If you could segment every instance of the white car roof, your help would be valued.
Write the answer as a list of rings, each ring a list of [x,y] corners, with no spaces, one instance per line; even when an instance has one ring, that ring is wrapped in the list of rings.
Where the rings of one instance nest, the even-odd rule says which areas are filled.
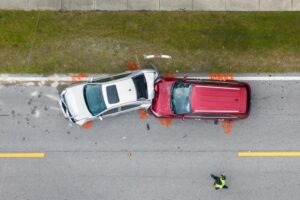
[[[130,78],[125,78],[127,79],[123,79],[115,81],[112,83],[102,83],[102,90],[105,103],[108,109],[112,107],[113,107],[127,103],[132,102],[137,100],[137,94],[135,86],[133,80]],[[119,98],[119,100],[117,103],[113,103],[109,102],[108,95],[108,88],[111,86],[116,86],[117,94]]]

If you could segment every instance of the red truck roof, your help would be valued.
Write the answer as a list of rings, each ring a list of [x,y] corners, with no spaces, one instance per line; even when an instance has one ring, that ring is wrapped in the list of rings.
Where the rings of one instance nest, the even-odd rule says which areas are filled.
[[[208,85],[204,85],[194,84],[192,89],[191,100],[191,104],[192,112],[211,113],[245,113],[247,109],[247,91],[245,87],[239,86],[228,86]]]

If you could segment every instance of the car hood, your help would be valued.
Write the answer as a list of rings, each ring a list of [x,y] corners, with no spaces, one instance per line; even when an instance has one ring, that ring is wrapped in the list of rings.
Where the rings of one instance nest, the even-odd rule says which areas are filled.
[[[80,85],[78,85],[76,86],[70,87],[65,90],[64,97],[66,105],[72,117],[77,121],[87,118],[88,118],[92,116],[90,112],[88,110],[85,101],[83,93],[84,84]]]
[[[155,84],[155,96],[152,102],[152,106],[151,108],[153,112],[156,116],[165,116],[172,115],[173,113],[171,109],[171,102],[170,97],[171,99],[171,93],[172,87],[175,81],[167,81],[161,80]]]
[[[154,97],[154,84],[155,80],[157,77],[157,73],[155,72],[144,72],[145,77],[147,82],[148,98],[150,100],[152,100]]]

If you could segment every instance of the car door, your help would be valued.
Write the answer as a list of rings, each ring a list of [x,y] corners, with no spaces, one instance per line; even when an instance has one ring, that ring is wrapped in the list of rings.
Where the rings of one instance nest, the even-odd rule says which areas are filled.
[[[119,74],[112,76],[101,78],[93,78],[91,82],[96,83],[103,83],[119,79],[124,78],[130,75],[131,74],[132,74],[131,72],[127,72],[125,73]]]
[[[236,118],[236,116],[229,114],[225,114],[209,113],[191,113],[193,114],[189,114],[184,117],[184,118],[193,119],[231,119]]]
[[[121,106],[121,110],[120,111],[121,113],[125,113],[136,110],[140,108],[141,108],[141,103],[132,103],[134,104],[130,104]]]
[[[118,115],[120,108],[121,107],[114,107],[116,108],[112,108],[107,110],[100,114],[100,117],[104,118],[112,116]]]

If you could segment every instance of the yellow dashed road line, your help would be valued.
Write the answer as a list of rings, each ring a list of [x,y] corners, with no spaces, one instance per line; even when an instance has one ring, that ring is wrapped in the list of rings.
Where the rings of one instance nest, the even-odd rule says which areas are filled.
[[[300,158],[300,152],[280,152],[274,151],[276,152],[238,152],[238,156],[241,157],[297,157],[299,156]]]
[[[10,152],[8,153],[0,153],[0,158],[44,158],[45,156],[45,154],[40,152],[36,153],[30,153],[24,152],[14,153]]]

